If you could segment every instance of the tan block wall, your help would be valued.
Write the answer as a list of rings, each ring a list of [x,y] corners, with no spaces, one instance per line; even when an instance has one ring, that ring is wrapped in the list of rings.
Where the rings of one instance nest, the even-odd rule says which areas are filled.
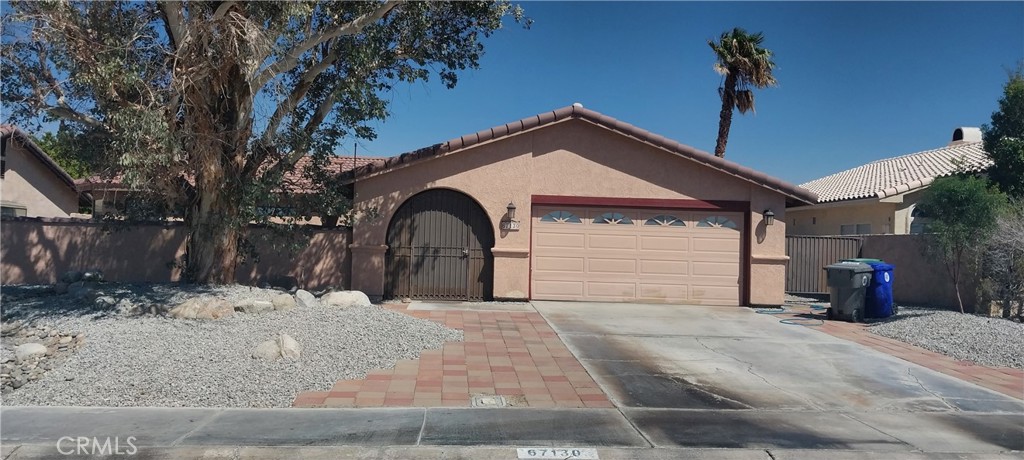
[[[26,217],[66,217],[78,211],[78,194],[45,166],[34,156],[14,141],[6,150],[7,160],[7,171],[0,181],[0,200],[26,207]]]
[[[404,201],[416,193],[433,188],[448,188],[462,192],[475,199],[488,215],[495,232],[495,273],[494,296],[498,298],[521,298],[529,287],[530,207],[532,195],[721,200],[750,202],[752,254],[762,256],[755,266],[774,266],[785,263],[785,208],[782,196],[745,181],[580,120],[567,120],[543,128],[473,147],[468,150],[399,167],[389,172],[360,179],[355,186],[357,219],[353,232],[353,286],[373,297],[383,296],[383,270],[369,268],[382,266],[387,227],[393,214]],[[781,303],[784,287],[784,272],[773,268],[751,270],[751,303]],[[510,201],[516,204],[520,231],[500,232],[498,225]],[[779,220],[771,228],[761,225],[761,211],[771,207]]]
[[[942,261],[927,253],[925,237],[918,235],[873,235],[865,237],[862,249],[862,257],[882,259],[886,262],[894,265],[894,275],[893,292],[895,301],[901,303],[959,309],[956,294],[946,268]],[[966,309],[971,311],[976,303],[977,278],[972,271],[965,269],[961,286],[961,295]]]
[[[105,232],[102,224],[84,221],[36,219],[4,219],[0,232],[0,284],[53,283],[64,273],[71,270],[100,269],[107,280],[122,282],[169,282],[180,280],[180,271],[168,267],[169,263],[180,259],[184,252],[185,231],[182,225],[140,225],[125,231]],[[331,287],[347,287],[350,277],[350,260],[347,249],[349,229],[321,229],[314,232],[308,244],[297,253],[275,250],[267,244],[259,247],[260,259],[258,263],[238,266],[236,279],[241,284],[256,285],[282,277],[294,277],[301,288],[320,289]],[[254,229],[257,234],[265,230]]]

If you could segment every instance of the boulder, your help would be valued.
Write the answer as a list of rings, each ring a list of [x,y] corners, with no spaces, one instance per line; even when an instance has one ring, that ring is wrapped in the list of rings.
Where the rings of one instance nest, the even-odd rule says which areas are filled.
[[[278,338],[278,345],[281,356],[286,359],[299,359],[301,352],[301,347],[298,342],[288,335],[283,333],[282,332]]]
[[[82,273],[81,281],[92,282],[99,282],[104,280],[104,277],[102,271],[94,269],[93,270],[89,270],[83,273]]]
[[[225,300],[216,298],[208,298],[196,297],[185,301],[170,310],[169,314],[173,317],[181,319],[216,319],[231,316],[234,310],[231,304]]]
[[[346,308],[360,306],[370,306],[371,304],[368,297],[362,291],[336,291],[324,295],[321,299],[324,305],[335,307]]]
[[[252,354],[253,359],[254,358],[262,359],[270,361],[275,361],[281,357],[281,351],[277,340],[268,340],[257,345]]]
[[[68,287],[68,294],[77,299],[83,299],[92,300],[97,295],[95,290],[89,285],[82,281],[77,281],[79,282],[71,283]]]
[[[15,356],[17,361],[20,362],[44,356],[47,352],[47,348],[43,344],[37,343],[26,343],[15,347]]]
[[[250,314],[258,314],[274,310],[274,306],[272,302],[263,300],[247,300],[236,304],[233,309],[236,311],[241,311]]]
[[[69,283],[61,281],[55,284],[54,285],[54,292],[57,294],[64,294],[68,293]]]
[[[68,271],[61,276],[60,281],[67,284],[72,284],[81,281],[83,277],[83,273],[79,271]]]
[[[272,302],[274,310],[287,311],[296,308],[296,300],[292,295],[288,294],[279,294],[274,297],[271,302]]]
[[[311,293],[305,290],[300,289],[296,292],[295,297],[298,306],[304,308],[312,308],[320,306],[320,303],[316,297]]]
[[[283,332],[275,339],[262,342],[256,346],[251,357],[271,361],[275,361],[281,358],[290,359],[298,359],[301,354],[301,345],[291,337]]]

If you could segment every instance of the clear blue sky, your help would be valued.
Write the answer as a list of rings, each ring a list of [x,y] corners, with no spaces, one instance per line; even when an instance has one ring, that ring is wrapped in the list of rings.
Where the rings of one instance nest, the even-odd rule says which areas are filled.
[[[393,96],[392,117],[379,126],[379,139],[360,143],[359,154],[389,156],[574,103],[709,152],[714,150],[720,104],[716,91],[721,79],[712,69],[714,57],[706,41],[735,26],[765,33],[765,45],[776,53],[778,87],[756,93],[757,114],[734,117],[726,158],[797,184],[881,158],[945,146],[956,126],[978,126],[989,121],[1007,77],[1005,70],[1024,58],[1024,2],[979,3],[923,2],[902,3],[648,2],[524,2],[523,7],[534,22],[530,31],[511,25],[485,42],[487,50],[480,69],[463,73],[457,88],[448,91],[438,82],[401,87]],[[339,153],[351,154],[352,144],[339,147]]]

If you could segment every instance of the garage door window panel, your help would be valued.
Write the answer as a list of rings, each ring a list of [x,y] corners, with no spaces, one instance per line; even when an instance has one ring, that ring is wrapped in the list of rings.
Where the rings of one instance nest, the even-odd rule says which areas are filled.
[[[550,223],[560,223],[579,224],[583,222],[579,217],[572,213],[567,211],[553,211],[543,216],[540,220],[541,222]]]
[[[729,229],[738,230],[738,227],[734,221],[724,216],[714,215],[713,216],[709,216],[701,220],[697,224],[697,228],[727,228]]]
[[[674,227],[685,227],[683,220],[675,216],[669,215],[659,215],[654,217],[647,219],[644,225],[649,226]]]
[[[609,212],[601,215],[594,219],[592,223],[601,225],[605,224],[616,225],[633,225],[633,220],[621,213]]]

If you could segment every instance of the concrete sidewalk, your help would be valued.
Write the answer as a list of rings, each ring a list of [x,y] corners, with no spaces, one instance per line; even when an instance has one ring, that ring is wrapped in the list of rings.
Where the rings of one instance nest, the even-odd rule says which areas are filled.
[[[725,459],[840,458],[943,458],[1020,458],[1024,445],[1019,414],[782,411],[643,409],[478,409],[462,408],[322,409],[74,408],[12,407],[0,411],[4,459],[63,457],[80,437],[118,443],[124,453],[130,440],[141,458],[517,458],[518,447],[595,448],[599,458],[720,458]]]

